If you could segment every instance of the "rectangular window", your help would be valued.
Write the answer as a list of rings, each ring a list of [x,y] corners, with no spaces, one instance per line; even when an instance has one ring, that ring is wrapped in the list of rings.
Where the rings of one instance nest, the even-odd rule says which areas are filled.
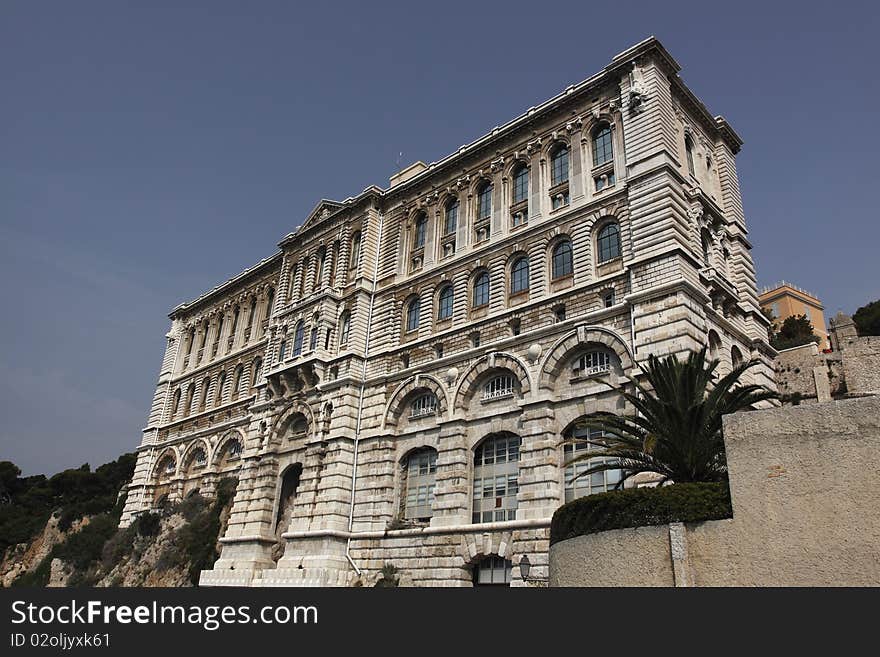
[[[615,463],[612,459],[604,458],[594,458],[576,463],[565,467],[564,479],[565,483],[565,503],[589,495],[613,490],[622,478],[622,471],[618,469],[613,469],[591,474],[587,476],[583,474],[592,466],[601,463]],[[563,462],[566,463],[576,457],[598,448],[585,442],[564,444]],[[577,428],[572,433],[572,438],[584,438],[588,436],[594,440],[604,434],[600,431],[595,429]]]

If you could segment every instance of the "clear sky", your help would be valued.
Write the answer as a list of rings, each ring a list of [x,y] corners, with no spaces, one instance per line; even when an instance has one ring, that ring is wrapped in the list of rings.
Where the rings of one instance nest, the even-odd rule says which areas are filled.
[[[0,15],[0,454],[30,474],[109,460],[139,445],[165,344],[168,311],[274,252],[278,241],[300,223],[319,198],[343,199],[374,183],[384,187],[399,163],[436,160],[605,66],[614,55],[653,33],[683,66],[682,77],[713,113],[725,115],[746,142],[737,162],[760,284],[785,278],[821,296],[828,316],[880,297],[880,218],[876,209],[878,136],[877,4],[745,2],[505,2],[371,3],[239,1],[61,2],[2,0]]]

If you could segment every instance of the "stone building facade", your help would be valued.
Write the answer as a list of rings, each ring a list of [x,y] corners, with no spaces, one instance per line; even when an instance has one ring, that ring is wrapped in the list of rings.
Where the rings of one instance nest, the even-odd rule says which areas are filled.
[[[724,366],[750,356],[762,363],[749,374],[758,383],[774,385],[766,318],[761,313],[734,160],[742,142],[722,117],[713,117],[676,74],[680,67],[653,37],[616,56],[603,70],[435,163],[417,163],[393,176],[389,188],[371,187],[341,202],[322,200],[297,231],[282,239],[278,253],[171,313],[166,352],[122,523],[167,497],[176,500],[195,490],[208,495],[220,477],[233,475],[239,481],[219,560],[201,576],[202,585],[371,585],[387,563],[395,566],[401,582],[424,586],[487,584],[540,585],[547,577],[549,524],[553,511],[567,499],[608,488],[614,477],[575,480],[565,465],[580,418],[600,411],[627,411],[608,383],[625,384],[650,354],[681,353],[707,345]],[[527,583],[516,566],[525,555],[532,565]]]

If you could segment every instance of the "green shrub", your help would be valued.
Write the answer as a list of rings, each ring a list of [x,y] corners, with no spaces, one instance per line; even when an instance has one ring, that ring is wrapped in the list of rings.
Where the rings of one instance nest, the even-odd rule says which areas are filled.
[[[635,488],[592,495],[577,499],[562,506],[554,514],[551,525],[551,544],[573,537],[614,529],[666,524],[672,522],[699,522],[733,517],[729,490],[727,481],[709,483],[683,483],[654,488]]]

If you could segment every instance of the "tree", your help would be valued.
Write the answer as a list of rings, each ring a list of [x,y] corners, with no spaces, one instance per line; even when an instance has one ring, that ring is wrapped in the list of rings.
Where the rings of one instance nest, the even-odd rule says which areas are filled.
[[[631,417],[603,413],[584,422],[584,426],[605,432],[603,436],[572,441],[590,443],[590,450],[565,465],[597,458],[609,459],[604,462],[596,462],[579,477],[608,470],[622,469],[621,487],[625,480],[641,472],[653,472],[679,483],[720,481],[726,478],[727,470],[722,433],[722,415],[752,408],[756,403],[777,398],[776,393],[762,386],[740,384],[739,380],[757,361],[743,362],[733,368],[731,372],[714,382],[718,360],[707,360],[705,348],[699,352],[692,352],[684,362],[674,355],[661,359],[651,355],[645,369],[645,383],[630,379],[636,390],[634,394],[621,389],[620,393],[638,412]]]
[[[852,318],[860,336],[875,336],[880,335],[880,299],[861,307],[853,314]]]
[[[786,318],[777,332],[771,336],[771,345],[778,350],[786,349],[807,344],[811,342],[820,343],[820,338],[814,334],[812,326],[809,319],[804,315],[797,315]]]

